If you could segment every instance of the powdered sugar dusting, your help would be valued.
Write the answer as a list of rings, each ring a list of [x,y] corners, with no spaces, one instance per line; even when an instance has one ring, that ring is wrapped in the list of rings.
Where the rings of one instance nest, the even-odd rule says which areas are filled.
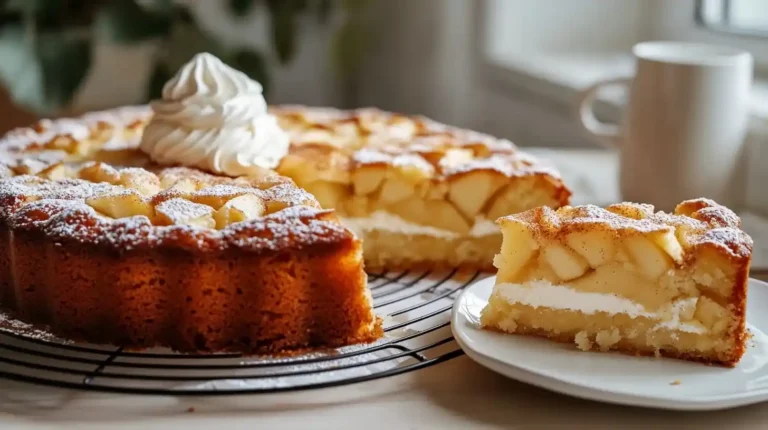
[[[175,198],[164,201],[155,207],[156,212],[165,216],[175,224],[185,224],[192,220],[198,219],[206,216],[210,216],[214,210],[209,206],[192,202],[181,198]]]
[[[43,326],[37,326],[18,320],[8,313],[0,311],[0,331],[22,336],[28,339],[32,339],[49,342],[54,342],[60,344],[69,344],[74,343],[73,341],[60,338],[52,334],[48,328]]]
[[[158,247],[180,248],[198,252],[220,251],[232,246],[255,252],[290,247],[353,240],[353,234],[338,223],[332,212],[320,209],[316,200],[307,192],[298,188],[292,182],[282,182],[262,190],[247,185],[259,182],[251,177],[247,183],[237,183],[232,179],[202,174],[198,178],[230,181],[231,185],[218,183],[195,192],[184,198],[171,198],[157,203],[155,211],[178,225],[155,225],[144,215],[113,219],[102,215],[85,202],[90,197],[104,195],[115,197],[138,194],[136,190],[106,183],[94,183],[79,179],[54,181],[30,175],[23,175],[0,180],[0,215],[11,228],[18,229],[33,229],[40,231],[52,240],[84,243],[107,247],[117,252]],[[233,224],[221,230],[185,225],[188,221],[210,216],[215,209],[208,205],[191,201],[186,198],[231,198],[243,194],[259,195],[268,205],[280,203],[272,208],[276,212],[259,219]],[[163,177],[164,173],[161,169],[158,174]]]
[[[332,114],[325,108],[321,114],[318,109],[299,106],[291,106],[274,110],[277,115],[284,118],[289,130],[298,142],[308,141],[315,145],[324,143],[317,136],[306,140],[301,133],[313,133],[318,127],[324,130],[334,130],[341,125],[356,124],[360,130],[357,134],[364,141],[351,140],[350,156],[354,167],[374,164],[416,167],[429,172],[424,163],[430,164],[433,168],[434,179],[439,181],[451,176],[477,170],[495,170],[509,177],[532,176],[545,176],[560,187],[564,188],[558,172],[553,167],[519,151],[512,142],[485,134],[449,126],[418,116],[411,117],[385,112],[372,108],[336,112]],[[474,158],[458,165],[439,162],[451,149],[466,149],[472,151]],[[331,132],[327,145],[334,148],[339,143]]]

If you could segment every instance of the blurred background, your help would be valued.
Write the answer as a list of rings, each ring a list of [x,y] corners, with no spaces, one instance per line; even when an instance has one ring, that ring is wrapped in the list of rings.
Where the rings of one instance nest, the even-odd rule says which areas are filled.
[[[755,55],[757,71],[754,105],[755,117],[768,119],[768,0],[216,0],[0,0],[0,80],[4,89],[0,95],[0,131],[31,122],[35,117],[67,115],[120,105],[143,103],[158,94],[162,84],[197,51],[209,51],[265,84],[268,102],[349,107],[374,106],[389,110],[426,115],[445,122],[506,137],[523,146],[588,147],[595,145],[579,128],[574,111],[579,90],[600,79],[632,75],[633,65],[629,48],[638,41],[663,39],[722,43],[746,48]],[[607,92],[600,100],[598,112],[602,119],[616,121],[620,115],[624,94]]]

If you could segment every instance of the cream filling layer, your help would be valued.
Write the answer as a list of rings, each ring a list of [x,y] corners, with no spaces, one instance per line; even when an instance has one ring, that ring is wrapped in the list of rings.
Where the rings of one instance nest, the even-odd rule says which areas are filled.
[[[645,317],[659,321],[654,329],[665,329],[695,333],[706,333],[708,329],[696,321],[680,321],[684,315],[693,315],[699,298],[693,297],[678,300],[655,312],[648,311],[642,305],[628,299],[611,294],[578,291],[567,285],[554,285],[545,280],[530,281],[527,285],[508,283],[497,284],[493,291],[509,303],[526,305],[536,308],[541,307],[553,309],[578,311],[587,314],[593,314],[600,312],[611,314],[625,314],[632,318]]]
[[[396,215],[383,211],[375,211],[367,217],[342,217],[340,221],[357,234],[372,231],[383,231],[413,235],[423,235],[447,239],[454,239],[462,237],[482,237],[497,234],[501,234],[499,228],[494,222],[481,217],[476,218],[475,222],[471,230],[465,236],[456,232],[418,224],[407,221]]]

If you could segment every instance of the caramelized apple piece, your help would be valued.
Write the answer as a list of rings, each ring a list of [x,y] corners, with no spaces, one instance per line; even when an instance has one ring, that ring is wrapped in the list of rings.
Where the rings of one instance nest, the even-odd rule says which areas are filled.
[[[347,216],[354,217],[367,217],[370,213],[369,200],[367,197],[359,196],[351,196],[342,203],[342,208],[344,212]]]
[[[651,232],[648,236],[652,241],[669,255],[673,260],[679,264],[683,263],[683,250],[680,243],[677,238],[673,229],[662,232]]]
[[[134,189],[144,196],[151,196],[158,193],[161,190],[159,178],[154,174],[146,170],[139,168],[128,168],[120,170],[120,178],[117,182],[118,185],[122,185],[128,188]]]
[[[543,247],[541,251],[542,257],[554,271],[558,277],[564,281],[575,279],[583,275],[589,267],[587,260],[566,247],[557,243],[552,243]]]
[[[567,245],[574,251],[585,259],[592,268],[595,268],[611,261],[614,257],[616,252],[616,248],[615,244],[616,236],[613,232],[594,230],[596,231],[574,232],[570,233],[566,238]]]
[[[322,181],[317,181],[306,185],[304,187],[310,194],[314,195],[323,208],[328,208],[330,209],[338,207],[347,197],[349,193],[349,188],[347,185]]]
[[[61,180],[71,178],[74,176],[73,170],[68,166],[62,163],[56,163],[40,171],[37,175],[44,178],[52,180]]]
[[[412,196],[407,199],[389,207],[388,206],[388,211],[397,215],[407,221],[421,225],[430,225],[432,215],[427,212],[426,206],[424,200],[416,196]]]
[[[447,182],[443,180],[437,181],[431,181],[424,195],[425,199],[437,200],[441,200],[445,199],[447,195],[449,190],[449,186]]]
[[[266,208],[262,199],[256,195],[250,194],[246,194],[234,198],[225,203],[213,216],[216,223],[216,228],[221,229],[230,224],[256,218],[264,214]]]
[[[120,172],[110,165],[99,162],[95,162],[81,169],[78,174],[80,178],[95,183],[106,182],[112,184],[117,184],[120,180]]]
[[[450,202],[438,200],[425,200],[425,212],[424,216],[429,220],[425,225],[430,225],[437,228],[451,231],[462,234],[470,232],[471,226],[468,222]]]
[[[253,193],[253,191],[247,188],[229,185],[215,185],[210,187],[204,188],[190,195],[189,201],[209,206],[216,210],[220,208],[229,201],[244,194]]]
[[[654,211],[654,207],[648,204],[626,203],[618,203],[606,207],[606,210],[625,217],[639,220],[647,218],[652,215]]]
[[[466,218],[472,220],[478,215],[480,211],[495,192],[505,184],[506,178],[497,172],[484,170],[477,170],[449,178],[449,199]]]
[[[416,154],[408,154],[394,157],[392,161],[393,166],[390,170],[389,176],[399,176],[410,184],[417,185],[429,180],[434,176],[435,170],[433,166],[422,157]]]
[[[354,193],[359,196],[365,196],[376,192],[380,187],[386,175],[387,171],[386,166],[380,165],[364,165],[359,167],[354,171],[352,173],[352,180]]]
[[[216,225],[213,215],[214,210],[209,206],[192,202],[181,198],[175,198],[162,202],[155,207],[155,211],[158,223],[165,225],[187,225],[206,228],[214,228]]]
[[[175,191],[186,194],[190,194],[195,192],[205,185],[200,180],[193,178],[184,178],[176,181],[170,186],[165,189]]]
[[[404,200],[416,194],[416,190],[415,185],[398,176],[394,176],[386,179],[381,189],[379,196],[380,203],[384,205],[390,205]]]
[[[504,216],[512,214],[529,209],[535,206],[541,206],[540,202],[531,199],[530,195],[532,188],[532,182],[524,180],[517,180],[505,186],[494,195],[488,208],[486,218],[494,220]]]
[[[672,260],[666,253],[647,238],[638,235],[624,238],[624,246],[632,261],[637,267],[643,275],[650,279],[656,279],[674,266]]]
[[[494,266],[499,269],[497,276],[500,282],[515,282],[520,272],[528,263],[534,255],[538,247],[538,243],[535,241],[531,232],[524,224],[517,222],[503,222],[501,227],[503,234],[503,240],[500,252],[494,259]]]
[[[86,199],[86,204],[92,207],[99,212],[112,218],[120,218],[143,215],[151,219],[153,212],[153,208],[138,191],[131,189],[126,189],[92,197]]]

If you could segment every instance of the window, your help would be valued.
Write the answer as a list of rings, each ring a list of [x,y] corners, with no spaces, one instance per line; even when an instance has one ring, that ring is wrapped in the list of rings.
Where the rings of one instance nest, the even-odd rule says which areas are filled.
[[[764,37],[768,37],[768,3],[764,0],[699,0],[696,11],[696,19],[702,25],[715,30],[732,33]]]
[[[631,76],[635,65],[630,51],[635,43],[651,40],[664,40],[732,46],[750,52],[755,60],[755,82],[753,86],[753,105],[756,118],[768,120],[768,0],[536,0],[482,0],[479,4],[474,72],[477,77],[470,91],[478,95],[478,116],[490,132],[515,138],[521,142],[540,142],[549,146],[588,145],[592,143],[580,139],[580,129],[573,127],[574,104],[582,89],[598,81],[618,77]],[[620,119],[626,92],[613,88],[600,96],[596,111],[602,119],[613,122]],[[508,113],[518,111],[519,124],[515,124]],[[562,131],[555,133],[557,120],[559,116]]]

